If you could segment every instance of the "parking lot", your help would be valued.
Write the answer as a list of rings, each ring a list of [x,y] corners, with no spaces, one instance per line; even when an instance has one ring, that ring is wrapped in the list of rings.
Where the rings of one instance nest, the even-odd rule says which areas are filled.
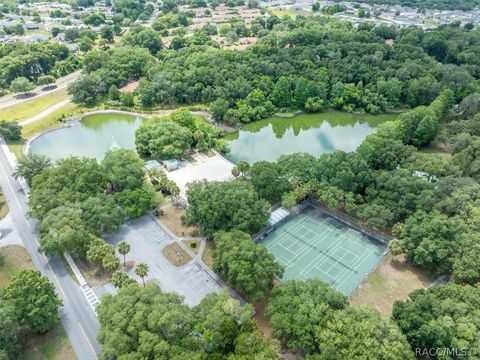
[[[185,302],[191,306],[197,305],[207,293],[219,291],[224,287],[213,277],[194,259],[184,266],[177,267],[169,262],[162,252],[162,248],[176,241],[167,232],[148,215],[138,219],[127,223],[116,233],[105,238],[108,242],[114,245],[125,239],[131,246],[131,250],[127,256],[127,261],[134,260],[136,265],[140,262],[144,262],[148,264],[150,271],[145,281],[155,279],[163,290],[167,292],[176,292],[185,297]],[[134,267],[128,274],[139,281],[142,281],[134,274]]]
[[[211,157],[198,153],[193,156],[196,162],[182,162],[179,168],[175,170],[166,172],[169,179],[174,181],[180,187],[181,195],[185,197],[185,193],[187,188],[187,184],[194,181],[205,179],[209,181],[219,181],[233,179],[231,172],[234,165],[223,157],[217,154]]]

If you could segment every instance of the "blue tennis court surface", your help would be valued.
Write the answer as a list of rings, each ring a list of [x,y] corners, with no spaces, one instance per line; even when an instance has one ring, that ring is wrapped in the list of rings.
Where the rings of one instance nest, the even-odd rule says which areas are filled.
[[[355,290],[369,273],[376,268],[386,251],[386,245],[372,239],[314,207],[310,206],[274,230],[260,242],[267,248],[285,268],[284,280],[303,280],[316,277],[320,278],[342,293],[349,295]]]

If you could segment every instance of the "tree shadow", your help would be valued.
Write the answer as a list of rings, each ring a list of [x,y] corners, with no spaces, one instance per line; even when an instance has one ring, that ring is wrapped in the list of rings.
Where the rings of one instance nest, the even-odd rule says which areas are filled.
[[[53,90],[58,88],[58,86],[56,85],[49,85],[44,87],[40,90],[44,91],[48,91]]]
[[[30,92],[26,93],[23,93],[15,95],[14,98],[18,100],[31,98],[32,97],[36,95],[36,93],[34,92]]]

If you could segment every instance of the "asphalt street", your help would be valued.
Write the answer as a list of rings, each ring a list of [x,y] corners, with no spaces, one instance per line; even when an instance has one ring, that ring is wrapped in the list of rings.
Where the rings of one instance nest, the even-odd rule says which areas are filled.
[[[43,96],[60,90],[66,88],[80,76],[81,72],[80,70],[74,72],[63,77],[57,79],[55,83],[56,87],[52,87],[52,89],[48,90],[42,90],[46,87],[44,85],[38,86],[30,92],[35,95],[26,98],[16,98],[17,94],[11,94],[0,97],[0,110]]]
[[[11,176],[12,168],[6,157],[4,152],[0,150],[0,184],[8,204],[13,224],[25,247],[29,253],[36,268],[41,271],[43,275],[47,276],[54,285],[63,303],[61,310],[61,320],[78,360],[96,359],[102,350],[96,339],[99,328],[98,320],[76,282],[69,276],[62,261],[55,257],[47,257],[38,251],[39,242],[38,231],[38,220],[27,217],[28,206],[26,197],[19,183]]]

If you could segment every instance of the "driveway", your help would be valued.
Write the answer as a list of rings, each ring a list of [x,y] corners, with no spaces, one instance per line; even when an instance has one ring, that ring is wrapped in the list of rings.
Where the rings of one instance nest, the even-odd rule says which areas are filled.
[[[199,263],[197,259],[192,259],[188,264],[178,267],[171,264],[163,254],[162,249],[166,246],[177,241],[148,215],[139,219],[131,221],[123,225],[121,229],[116,233],[106,237],[107,241],[114,245],[125,239],[131,246],[130,252],[127,256],[127,260],[134,260],[136,265],[140,262],[144,262],[148,264],[150,271],[145,281],[156,279],[163,291],[168,292],[176,292],[185,297],[185,302],[190,306],[196,306],[209,292],[217,292],[224,288],[222,284],[209,274]],[[142,280],[135,275],[134,268],[128,272],[130,276],[140,281]]]

